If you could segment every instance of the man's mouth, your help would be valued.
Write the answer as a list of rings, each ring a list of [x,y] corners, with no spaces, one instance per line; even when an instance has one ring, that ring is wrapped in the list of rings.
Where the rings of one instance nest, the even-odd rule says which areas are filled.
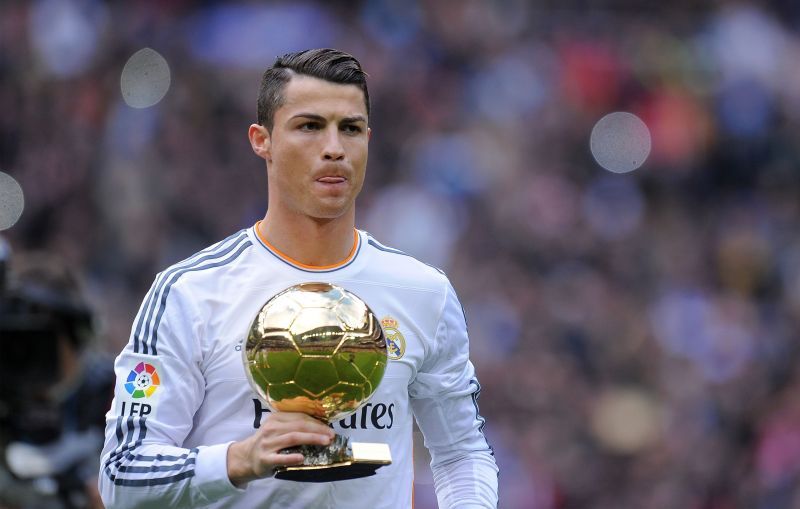
[[[329,184],[335,184],[342,183],[346,181],[346,177],[336,176],[325,176],[317,179],[318,182]]]

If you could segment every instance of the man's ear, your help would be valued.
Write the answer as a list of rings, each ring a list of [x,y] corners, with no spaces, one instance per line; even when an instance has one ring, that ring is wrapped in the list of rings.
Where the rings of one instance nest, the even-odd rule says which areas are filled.
[[[271,136],[268,130],[264,126],[257,124],[251,124],[248,131],[248,135],[251,146],[254,152],[260,157],[267,161],[271,161]]]
[[[368,127],[367,130],[368,140],[372,139],[371,138],[372,131],[371,128]]]

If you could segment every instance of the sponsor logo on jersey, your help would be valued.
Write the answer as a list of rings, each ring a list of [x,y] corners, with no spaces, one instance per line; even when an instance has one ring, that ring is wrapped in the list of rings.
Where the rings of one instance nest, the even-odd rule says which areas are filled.
[[[330,423],[331,428],[335,425],[342,429],[377,429],[381,430],[393,428],[394,418],[395,403],[373,402],[368,402],[360,407],[356,412],[340,420],[336,423]],[[252,400],[255,412],[253,426],[256,430],[260,426],[265,414],[271,413],[271,410],[263,404],[261,400],[254,398]]]
[[[160,380],[158,372],[153,365],[145,362],[140,362],[130,371],[124,386],[126,391],[135,399],[142,398],[150,398],[160,385]]]
[[[406,341],[399,329],[399,325],[397,320],[389,316],[382,318],[381,323],[387,343],[388,349],[388,357],[393,360],[397,360],[403,357],[406,349]]]

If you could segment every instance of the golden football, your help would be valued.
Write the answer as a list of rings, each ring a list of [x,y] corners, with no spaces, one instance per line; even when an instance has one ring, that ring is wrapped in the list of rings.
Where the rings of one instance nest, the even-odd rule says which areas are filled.
[[[387,345],[381,325],[365,302],[348,290],[328,283],[303,283],[289,288],[275,295],[261,307],[250,328],[243,356],[248,379],[260,398],[274,411],[294,411],[306,413],[327,422],[338,420],[354,412],[371,397],[383,377],[387,364]]]

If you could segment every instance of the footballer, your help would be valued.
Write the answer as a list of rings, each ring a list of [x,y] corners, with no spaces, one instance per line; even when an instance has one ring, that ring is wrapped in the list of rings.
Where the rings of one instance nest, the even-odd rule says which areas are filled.
[[[432,457],[431,465],[438,501],[441,508],[496,508],[498,469],[475,402],[481,389],[468,355],[468,336],[463,309],[444,273],[382,243],[355,226],[355,200],[364,182],[370,135],[367,77],[355,57],[330,48],[292,53],[279,58],[263,75],[258,98],[258,120],[247,132],[253,151],[267,162],[268,208],[263,219],[158,274],[134,321],[129,342],[117,358],[115,397],[107,419],[99,487],[108,508],[149,507],[412,508],[413,501],[412,425],[416,419]],[[362,298],[382,321],[389,344],[389,360],[384,377],[371,399],[353,415],[327,425],[303,413],[269,412],[248,383],[241,353],[250,325],[262,305],[281,290],[302,282],[328,282],[346,288]],[[302,463],[302,455],[280,453],[286,447],[305,444],[327,445],[335,432],[361,442],[389,443],[393,464],[379,469],[374,476],[344,481],[308,483],[274,479],[274,467]]]

